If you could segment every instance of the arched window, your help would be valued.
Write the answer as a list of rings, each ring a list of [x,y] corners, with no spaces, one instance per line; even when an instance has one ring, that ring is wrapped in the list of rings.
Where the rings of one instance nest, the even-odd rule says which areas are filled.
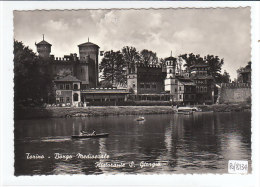
[[[78,101],[78,94],[76,93],[74,93],[73,98],[74,101]]]
[[[172,69],[171,70],[170,68],[169,73],[172,73]]]
[[[74,90],[77,90],[78,89],[78,85],[76,84],[74,84]]]

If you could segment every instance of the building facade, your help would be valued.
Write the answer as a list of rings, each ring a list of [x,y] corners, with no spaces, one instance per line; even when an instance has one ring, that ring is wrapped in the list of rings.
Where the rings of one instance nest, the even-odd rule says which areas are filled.
[[[131,89],[134,94],[161,94],[164,90],[164,84],[165,74],[162,70],[162,66],[152,65],[148,65],[146,66],[142,64],[137,64],[133,66],[132,66],[127,69],[127,87],[130,91]]]
[[[79,49],[79,58],[76,54],[64,55],[64,57],[54,57],[54,55],[50,55],[51,51],[51,44],[44,40],[44,39],[40,42],[35,44],[38,52],[39,56],[49,62],[50,66],[50,71],[53,78],[54,79],[68,75],[72,75],[81,81],[82,88],[93,88],[97,87],[98,83],[98,62],[99,46],[95,44],[88,41],[88,42],[78,45]]]

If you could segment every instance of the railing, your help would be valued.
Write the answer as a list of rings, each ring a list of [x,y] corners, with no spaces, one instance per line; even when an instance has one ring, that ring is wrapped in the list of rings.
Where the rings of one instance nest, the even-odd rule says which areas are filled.
[[[250,88],[251,86],[251,84],[249,83],[221,83],[221,88]]]

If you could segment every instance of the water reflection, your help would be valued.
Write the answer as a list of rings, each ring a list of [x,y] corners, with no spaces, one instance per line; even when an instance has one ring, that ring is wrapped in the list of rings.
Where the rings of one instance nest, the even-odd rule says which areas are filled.
[[[15,122],[15,174],[20,175],[43,174],[96,174],[106,173],[115,174],[119,172],[130,173],[144,173],[146,172],[157,173],[227,173],[227,166],[228,160],[248,160],[251,165],[251,134],[250,113],[245,112],[241,113],[197,113],[188,116],[184,115],[149,115],[145,116],[145,121],[139,122],[135,120],[136,116],[118,116],[91,118],[70,118],[66,119],[60,118],[55,119],[23,120]],[[90,132],[94,129],[98,132],[105,132],[110,133],[109,138],[73,140],[69,137],[73,134],[79,134],[82,129]],[[79,159],[74,156],[79,153],[86,155],[109,155],[110,159]],[[127,167],[120,168],[100,167],[96,167],[97,162],[102,164],[117,163],[124,163]],[[43,154],[46,159],[38,160],[30,160],[26,159],[26,153],[37,154]],[[66,160],[54,158],[54,153],[67,154],[71,154],[74,158]],[[162,163],[161,167],[140,167],[141,161],[152,163]],[[135,162],[135,167],[128,167],[131,162]]]

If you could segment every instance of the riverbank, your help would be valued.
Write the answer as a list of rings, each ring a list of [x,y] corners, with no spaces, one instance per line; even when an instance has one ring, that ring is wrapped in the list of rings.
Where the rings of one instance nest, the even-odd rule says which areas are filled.
[[[81,107],[77,108],[61,107],[39,108],[20,108],[15,110],[15,119],[24,119],[47,118],[52,118],[73,117],[83,117],[100,116],[123,115],[134,115],[157,114],[170,114],[175,112],[171,106],[98,106],[90,106],[83,108]],[[203,109],[202,111],[225,112],[238,111],[250,111],[252,107],[248,104],[222,104],[218,105],[200,105],[196,107]]]

